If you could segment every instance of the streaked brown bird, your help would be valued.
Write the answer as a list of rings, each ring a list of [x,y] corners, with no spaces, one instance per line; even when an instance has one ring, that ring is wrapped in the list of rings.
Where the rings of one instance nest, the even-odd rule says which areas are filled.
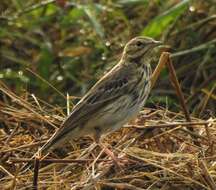
[[[46,154],[56,148],[63,146],[64,143],[70,140],[78,138],[82,136],[91,136],[98,143],[101,137],[102,136],[116,130],[138,115],[139,111],[142,109],[149,94],[151,85],[150,83],[151,71],[150,63],[155,55],[154,54],[154,48],[162,44],[160,42],[148,37],[135,37],[126,44],[121,59],[117,65],[113,68],[95,84],[77,104],[73,109],[70,115],[65,120],[56,132],[40,150],[41,154]]]

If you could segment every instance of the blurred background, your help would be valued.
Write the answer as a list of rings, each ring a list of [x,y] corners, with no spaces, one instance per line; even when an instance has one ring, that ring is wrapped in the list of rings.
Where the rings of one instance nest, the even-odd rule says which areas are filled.
[[[103,74],[119,61],[124,44],[133,37],[140,35],[149,36],[162,41],[171,46],[172,59],[190,111],[195,117],[208,118],[215,114],[216,108],[216,14],[216,4],[214,0],[111,0],[92,1],[51,0],[1,0],[0,7],[0,79],[5,84],[15,93],[19,96],[25,97],[27,92],[52,105],[66,108],[66,100],[67,92],[70,96],[71,107]],[[172,110],[179,110],[179,105],[177,97],[169,79],[169,72],[164,69],[145,107],[162,107]],[[0,93],[0,100],[6,101],[4,96]]]

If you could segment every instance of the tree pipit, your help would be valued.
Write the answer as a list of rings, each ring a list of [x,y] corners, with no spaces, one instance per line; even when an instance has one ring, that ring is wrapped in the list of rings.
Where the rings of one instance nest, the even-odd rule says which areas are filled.
[[[153,51],[155,47],[161,45],[161,42],[155,40],[147,37],[135,37],[126,44],[121,59],[117,65],[116,65],[94,85],[78,103],[73,109],[70,115],[65,120],[57,131],[39,151],[43,154],[46,154],[56,148],[63,146],[63,144],[69,140],[79,138],[83,136],[91,136],[95,142],[99,143],[102,136],[118,129],[135,117],[143,107],[150,92],[150,87],[151,69],[150,65],[152,58],[156,56]]]

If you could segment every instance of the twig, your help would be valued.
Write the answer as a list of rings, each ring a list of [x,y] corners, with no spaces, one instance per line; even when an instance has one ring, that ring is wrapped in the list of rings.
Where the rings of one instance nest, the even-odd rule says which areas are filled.
[[[169,70],[170,78],[173,83],[175,89],[178,97],[180,101],[180,103],[185,114],[186,120],[190,122],[191,120],[188,109],[187,109],[184,98],[183,94],[181,90],[180,85],[177,78],[174,67],[173,66],[172,62],[170,58],[170,53],[166,52],[164,53],[169,57],[167,62],[166,63]]]
[[[39,170],[40,162],[39,158],[36,157],[34,161],[34,168],[33,183],[33,190],[38,190],[38,182]]]
[[[207,149],[210,149],[211,154],[213,155],[214,153],[214,143],[212,139],[211,134],[209,130],[209,127],[213,124],[205,124],[206,136],[207,134],[209,148]]]
[[[175,89],[181,105],[185,115],[186,120],[189,122],[191,122],[191,120],[189,112],[186,106],[185,100],[179,83],[177,77],[174,67],[172,63],[172,61],[170,57],[170,53],[166,52],[165,52],[169,58],[170,59],[166,62],[167,64],[168,70],[169,68],[170,79],[173,83]],[[195,141],[194,140],[194,144],[200,147],[202,145],[199,142]],[[194,129],[192,127],[188,127],[189,130],[193,133],[194,133]]]
[[[211,45],[215,43],[216,43],[216,39],[214,39],[206,43],[200,45],[193,48],[192,48],[185,50],[175,53],[173,53],[170,57],[172,58],[181,56],[192,53],[203,50],[208,48],[212,48],[215,47]]]
[[[151,80],[151,88],[153,88],[161,72],[161,71],[165,65],[169,58],[168,58],[167,54],[163,53],[162,54],[160,57],[159,62],[152,75]]]
[[[172,123],[157,124],[143,125],[126,125],[123,127],[131,127],[140,129],[144,129],[159,128],[165,128],[169,127],[167,128],[172,127],[170,128],[175,127],[180,125],[183,126],[187,126],[194,127],[192,126],[196,127],[198,125],[215,124],[214,123],[206,121],[202,121],[204,122],[192,122]]]
[[[14,178],[14,175],[12,174],[6,169],[1,165],[0,166],[0,170],[7,174],[12,178]]]
[[[189,134],[191,135],[189,136],[192,136],[194,138],[198,138],[206,140],[208,140],[208,138],[206,138],[206,137],[195,132],[187,129],[185,128],[181,128],[181,130]],[[199,146],[199,143],[196,141],[193,143],[198,146]]]
[[[55,87],[49,82],[42,77],[41,76],[30,69],[28,68],[26,68],[27,71],[34,75],[46,84],[59,94],[63,99],[64,97],[64,100],[67,100],[67,97],[62,93]]]
[[[27,148],[31,148],[36,146],[44,144],[46,141],[47,143],[47,139],[49,138],[46,139],[42,141],[30,144],[24,145],[22,145],[18,147],[10,148],[5,150],[1,150],[1,153],[5,153],[20,150],[18,149],[22,149],[19,151],[25,151],[23,149]]]
[[[206,166],[205,162],[202,160],[200,160],[199,163],[200,167],[202,171],[202,175],[204,178],[206,182],[209,186],[211,190],[216,190],[216,185],[213,179],[210,174],[209,175],[208,168]]]
[[[101,184],[99,185],[111,187],[117,189],[121,189],[136,190],[143,190],[143,188],[140,188],[135,186],[128,183],[117,183],[107,182],[98,183]]]
[[[48,163],[46,164],[53,163],[58,163],[62,164],[71,163],[84,163],[94,161],[94,159],[42,159],[41,158],[40,163]],[[27,163],[25,162],[31,163],[35,161],[35,159],[31,159],[19,158],[12,158],[11,157],[10,162],[17,163],[24,163],[22,162]],[[97,161],[110,161],[110,159],[97,159]]]

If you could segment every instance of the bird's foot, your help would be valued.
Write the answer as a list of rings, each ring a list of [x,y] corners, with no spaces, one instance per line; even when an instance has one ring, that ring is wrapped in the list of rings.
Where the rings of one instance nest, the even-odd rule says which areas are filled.
[[[100,143],[99,146],[101,147],[105,154],[106,154],[111,158],[111,162],[114,162],[115,166],[121,170],[123,170],[123,168],[127,162],[127,160],[125,160],[125,159],[121,157],[121,158],[117,156],[112,152],[114,151],[112,151],[104,145]],[[109,164],[109,161],[106,163]]]

